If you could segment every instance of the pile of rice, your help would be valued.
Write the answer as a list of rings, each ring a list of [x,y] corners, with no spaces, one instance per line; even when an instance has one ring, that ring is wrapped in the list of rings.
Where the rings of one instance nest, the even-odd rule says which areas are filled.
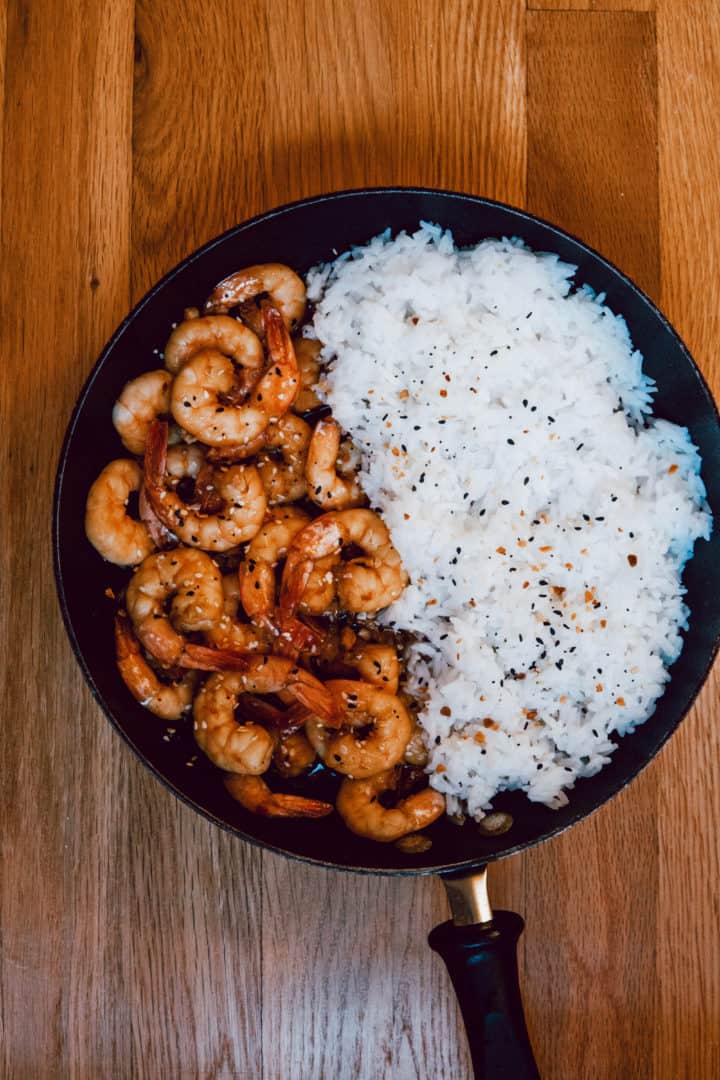
[[[642,371],[642,356],[633,348],[626,325],[589,288],[573,289],[574,268],[553,255],[532,253],[520,240],[488,240],[471,249],[457,250],[450,233],[424,223],[414,235],[386,233],[308,275],[309,295],[317,305],[310,332],[324,342],[324,396],[360,454],[362,482],[372,505],[383,515],[410,576],[410,585],[382,617],[386,624],[418,636],[408,658],[408,690],[425,702],[419,716],[429,746],[431,784],[447,796],[448,812],[482,818],[498,791],[520,788],[531,799],[557,808],[567,802],[565,790],[604,767],[614,749],[611,733],[627,734],[650,716],[683,644],[680,631],[688,626],[680,575],[696,539],[709,537],[712,522],[699,473],[700,458],[685,429],[650,416],[654,384]]]

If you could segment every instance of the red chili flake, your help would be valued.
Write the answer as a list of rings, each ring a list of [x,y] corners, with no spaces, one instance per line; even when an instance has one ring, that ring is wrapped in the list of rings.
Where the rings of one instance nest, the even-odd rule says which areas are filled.
[[[598,683],[595,688],[597,693],[598,692],[602,692],[603,690],[603,685],[600,683]]]
[[[446,373],[444,376],[444,377],[447,382],[451,382],[451,377],[450,375]]]
[[[441,774],[446,772],[447,771],[447,767],[443,764],[439,764],[436,768],[435,770],[436,774]]]
[[[450,717],[452,714],[451,709],[447,706],[443,706],[440,710],[440,714],[446,717]]]
[[[601,619],[600,622],[601,628],[606,628],[607,624],[607,620],[605,619]]]
[[[481,732],[477,732],[474,736],[474,741],[481,745],[485,743],[485,735]]]
[[[444,398],[447,397],[447,392],[445,389],[441,389],[439,392],[440,396]]]
[[[468,602],[470,606],[474,608],[477,606],[474,598],[471,598]]]
[[[633,554],[629,554],[627,557],[628,562],[631,567],[635,567],[638,561],[637,556]]]
[[[403,513],[405,514],[403,515],[405,520],[410,520],[411,515],[407,513]]]
[[[426,602],[426,606],[432,606],[438,603],[436,599],[430,599],[430,600]]]
[[[527,546],[527,542],[525,540],[519,539],[518,538],[517,544],[518,542],[518,546],[523,547]]]
[[[668,472],[669,474],[673,474],[678,471],[679,467],[679,465],[675,463],[668,468]]]
[[[529,586],[529,581],[524,581],[522,587],[523,589],[527,589]]]
[[[499,724],[490,717],[485,717],[482,721],[483,726],[487,729],[491,729],[496,730],[499,728]]]
[[[618,706],[623,707],[625,706],[625,699],[622,697],[618,697],[615,702]]]
[[[506,550],[504,546],[500,546],[496,548],[496,552],[502,555],[506,555]]]
[[[409,391],[406,389],[402,390],[398,393],[398,398],[402,400],[408,399],[409,395]]]
[[[556,586],[551,586],[552,591],[557,597],[562,598],[567,588],[560,586]]]
[[[547,552],[552,550],[552,545],[544,545],[546,546],[542,546],[538,549],[542,552]]]

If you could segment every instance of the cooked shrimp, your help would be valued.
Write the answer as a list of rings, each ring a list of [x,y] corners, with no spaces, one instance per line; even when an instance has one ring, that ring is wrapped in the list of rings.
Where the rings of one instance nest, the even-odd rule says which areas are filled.
[[[301,320],[305,312],[306,296],[305,286],[301,278],[291,269],[284,265],[271,263],[252,266],[238,271],[226,278],[217,285],[206,302],[205,307],[206,312],[226,312],[236,306],[263,294],[267,293],[280,313],[287,328],[291,328]]]
[[[134,630],[142,645],[154,656],[166,664],[206,670],[221,670],[226,667],[244,665],[246,661],[234,654],[187,642],[182,634],[211,629],[221,617],[223,610],[223,595],[220,571],[207,554],[192,548],[178,548],[171,551],[157,553],[146,558],[127,585],[126,605]],[[166,603],[171,603],[169,616],[165,611]]]
[[[308,720],[305,728],[308,739],[325,764],[337,771],[358,779],[367,778],[393,766],[402,760],[412,729],[412,723],[403,702],[395,695],[386,692],[366,682],[353,680],[330,680],[324,687],[332,696],[343,715],[343,728],[337,732],[330,732],[322,720],[312,716]]]
[[[222,582],[224,601],[223,613],[215,626],[205,632],[206,642],[222,650],[240,653],[267,652],[272,644],[270,634],[262,628],[249,623],[241,622],[238,617],[240,589],[237,573],[223,575]]]
[[[290,778],[296,777],[307,771],[315,761],[317,756],[315,751],[303,731],[297,731],[283,737],[279,740],[273,756],[273,763],[276,769],[283,777]]]
[[[177,720],[191,707],[196,672],[187,671],[181,681],[169,684],[161,682],[156,673],[144,659],[139,642],[132,631],[130,621],[125,613],[117,613],[115,620],[115,639],[117,664],[121,677],[135,699],[152,713],[165,720]]]
[[[128,382],[124,387],[115,403],[112,413],[112,421],[125,447],[130,453],[141,455],[144,451],[146,436],[152,421],[170,413],[170,387],[173,379],[168,371],[161,369],[147,372]]]
[[[323,403],[314,389],[318,381],[320,372],[320,362],[319,357],[322,347],[321,342],[315,339],[307,338],[300,338],[295,341],[295,348],[300,384],[300,389],[294,403],[293,408],[295,412],[300,413],[309,411],[322,405]]]
[[[297,365],[291,340],[277,311],[268,305],[263,310],[267,332],[268,367],[253,389],[247,403],[239,405],[227,404],[225,397],[235,386],[235,371],[232,361],[216,350],[210,349],[199,352],[184,365],[175,378],[171,394],[171,411],[177,422],[201,441],[215,447],[241,447],[257,440],[270,423],[283,417],[292,404],[298,388]]]
[[[216,350],[229,357],[241,368],[259,374],[264,361],[262,344],[255,333],[236,319],[223,315],[192,318],[181,323],[172,331],[165,348],[165,367],[175,375],[186,362],[199,352],[209,349]]]
[[[393,809],[386,809],[379,801],[379,795],[395,788],[398,779],[397,770],[389,769],[374,776],[364,779],[345,779],[341,784],[336,802],[336,807],[346,826],[357,835],[381,842],[389,843],[426,827],[441,816],[445,809],[445,799],[438,791],[428,788],[399,801]]]
[[[276,508],[268,513],[265,522],[247,548],[245,560],[239,571],[240,597],[243,608],[250,619],[258,625],[270,626],[276,602],[276,567],[285,556],[295,536],[305,527],[309,520],[305,513],[295,508]],[[334,583],[332,574],[328,574],[328,560],[320,560],[314,566],[312,574],[308,581],[300,608],[305,613],[318,614],[328,610],[334,598]]]
[[[361,505],[366,499],[357,477],[345,478],[337,473],[337,461],[341,438],[340,426],[331,417],[318,421],[313,431],[307,452],[305,470],[308,497],[320,507],[330,510],[343,510]]]
[[[227,671],[210,676],[196,696],[193,709],[195,738],[198,745],[214,764],[228,772],[258,775],[266,772],[271,763],[276,737],[262,726],[254,722],[240,723],[235,719],[235,711],[239,697],[246,691],[242,671]]]
[[[321,682],[307,671],[297,666],[289,659],[283,657],[266,655],[249,658],[244,669],[240,672],[246,692],[257,694],[277,694],[284,690],[295,700],[316,716],[322,718],[326,726],[337,726],[341,718],[340,704]]]
[[[225,779],[225,785],[229,793],[246,809],[257,814],[270,817],[297,818],[320,818],[333,812],[332,805],[318,800],[282,793],[273,793],[260,776],[234,775]]]
[[[401,594],[407,579],[398,553],[392,544],[387,527],[375,513],[366,509],[354,509],[324,514],[310,523],[294,540],[288,553],[281,586],[280,613],[286,620],[293,615],[302,599],[311,572],[317,560],[333,556],[337,559],[344,545],[354,544],[366,554],[346,562],[337,561],[333,567],[339,605],[343,610],[355,612],[375,612],[387,606]]]
[[[265,433],[265,447],[270,454],[263,453],[259,458],[257,466],[270,506],[294,502],[305,497],[307,489],[305,474],[306,457],[312,429],[299,416],[289,413],[277,421],[269,425]],[[272,451],[279,451],[281,455],[280,462],[272,455]]]
[[[404,755],[404,762],[409,765],[416,767],[424,768],[427,764],[429,759],[429,755],[425,740],[423,731],[419,724],[415,720],[412,730]]]
[[[148,435],[145,459],[145,491],[156,515],[183,543],[208,551],[223,552],[246,542],[256,535],[263,521],[267,504],[265,492],[257,469],[253,466],[237,465],[213,470],[211,487],[215,495],[215,502],[197,511],[183,501],[176,492],[164,482],[168,455],[172,457],[171,469],[181,473],[188,467],[190,475],[200,476],[205,463],[199,456],[197,448],[188,448],[183,454],[169,454],[167,448],[167,425],[159,421],[153,424]],[[174,458],[182,458],[177,466],[174,462]],[[207,512],[211,508],[216,512]]]
[[[376,686],[390,694],[397,694],[400,674],[400,665],[396,648],[391,645],[368,643],[360,640],[342,655],[344,662],[354,668],[362,680]]]
[[[140,489],[142,474],[140,466],[131,459],[118,459],[105,466],[90,488],[86,503],[85,528],[87,538],[103,558],[118,565],[132,566],[139,563],[154,550],[154,545],[147,527],[143,522],[134,520],[127,512],[127,505],[130,494]]]

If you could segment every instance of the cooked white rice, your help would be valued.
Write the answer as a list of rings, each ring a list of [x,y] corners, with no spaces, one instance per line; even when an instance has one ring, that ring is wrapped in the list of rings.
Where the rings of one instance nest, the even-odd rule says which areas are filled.
[[[711,525],[697,452],[685,429],[650,416],[653,388],[623,321],[586,287],[573,291],[574,268],[550,254],[533,254],[520,240],[486,240],[473,249],[457,250],[450,233],[425,223],[413,236],[384,234],[308,275],[309,294],[317,305],[311,331],[325,343],[325,397],[360,452],[362,485],[390,528],[411,583],[384,615],[386,623],[420,638],[410,650],[408,690],[426,699],[420,718],[429,745],[431,785],[447,795],[448,811],[480,818],[503,789],[522,789],[530,799],[558,808],[567,801],[565,790],[604,767],[614,749],[610,733],[627,734],[650,716],[683,644],[680,631],[688,625],[680,574],[697,538],[709,536]]]

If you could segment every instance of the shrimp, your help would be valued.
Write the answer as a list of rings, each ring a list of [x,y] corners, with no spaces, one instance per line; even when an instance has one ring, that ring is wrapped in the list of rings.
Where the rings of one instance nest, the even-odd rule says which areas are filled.
[[[139,643],[132,631],[130,621],[125,613],[121,612],[115,617],[115,639],[117,664],[121,677],[135,699],[155,715],[165,720],[177,720],[190,708],[196,676],[194,671],[188,671],[179,682],[170,684],[161,682],[157,675],[143,657]]]
[[[397,695],[400,672],[400,664],[395,646],[390,645],[367,643],[361,641],[346,651],[343,657],[344,662],[354,668],[362,680],[376,686],[390,694]]]
[[[333,805],[318,800],[282,793],[273,793],[260,776],[234,775],[225,779],[225,785],[230,795],[246,809],[254,813],[269,817],[296,818],[320,818],[333,812]]]
[[[315,761],[317,756],[315,751],[303,731],[297,731],[280,738],[273,756],[273,764],[282,777],[294,778],[307,771]]]
[[[131,518],[127,512],[127,505],[130,494],[140,489],[142,474],[140,466],[132,459],[118,459],[105,466],[90,488],[86,502],[85,529],[87,538],[104,559],[118,565],[127,566],[139,564],[154,550],[155,546],[146,525]]]
[[[439,792],[429,788],[400,800],[393,809],[386,809],[379,800],[380,795],[395,788],[398,778],[398,770],[389,769],[374,776],[364,779],[344,779],[340,787],[336,802],[336,808],[346,826],[357,835],[376,841],[388,843],[427,827],[445,812],[445,799]]]
[[[215,552],[227,551],[251,539],[258,531],[265,515],[267,500],[258,470],[254,466],[236,465],[212,471],[212,482],[206,481],[205,504],[197,511],[183,501],[165,482],[167,457],[167,425],[157,420],[151,427],[147,442],[145,460],[145,491],[153,509],[160,521],[187,545]],[[189,448],[173,457],[180,459],[178,465],[171,461],[171,469],[181,476],[186,468],[199,479],[206,464],[196,448]],[[207,503],[211,491],[215,501]]]
[[[331,417],[318,421],[313,431],[307,452],[305,470],[308,497],[317,505],[328,510],[343,510],[362,505],[365,501],[365,495],[356,476],[344,478],[337,473],[337,460],[340,447],[341,434],[339,425]]]
[[[294,502],[305,497],[307,489],[305,475],[306,457],[312,429],[299,416],[289,413],[277,421],[269,425],[265,433],[265,448],[270,451],[270,455],[263,454],[258,460],[258,469],[267,497],[269,506]],[[280,451],[282,460],[278,463],[272,455],[272,451]]]
[[[322,683],[307,671],[299,667],[286,657],[264,655],[247,659],[247,664],[241,672],[243,683],[246,691],[253,694],[278,694],[282,691],[286,692],[315,716],[322,719],[326,727],[337,727],[342,719],[340,704]]]
[[[247,616],[258,625],[270,626],[276,601],[276,566],[285,556],[290,545],[298,533],[307,525],[309,518],[305,513],[294,508],[277,508],[268,512],[266,520],[248,547],[245,560],[239,571],[240,599]],[[300,610],[310,614],[318,614],[328,610],[334,597],[334,583],[332,575],[328,573],[328,560],[320,560],[315,564],[304,593]]]
[[[242,671],[229,671],[211,675],[196,696],[193,709],[195,738],[198,745],[214,764],[229,772],[256,775],[264,773],[270,766],[277,737],[255,722],[239,723],[235,718],[235,710],[239,697],[246,691]]]
[[[314,388],[318,381],[320,372],[320,364],[319,357],[322,347],[321,342],[315,339],[307,338],[300,338],[295,341],[295,350],[299,373],[300,389],[295,401],[293,408],[295,412],[302,413],[320,407],[323,403],[317,394]]]
[[[124,387],[116,401],[112,413],[112,421],[126,449],[131,453],[140,455],[144,452],[146,437],[150,426],[153,421],[170,412],[170,388],[173,376],[167,371],[161,369],[147,372],[128,382]]]
[[[214,447],[241,447],[257,440],[271,422],[278,420],[290,409],[298,388],[297,365],[291,340],[282,320],[275,309],[267,305],[263,310],[268,342],[268,366],[251,392],[247,402],[239,405],[228,404],[226,397],[235,385],[235,370],[231,360],[216,350],[209,349],[198,352],[181,369],[175,378],[171,394],[171,411],[176,421],[201,441]]]
[[[366,682],[353,680],[331,680],[325,684],[326,691],[330,693],[342,712],[344,720],[343,727],[339,732],[328,732],[327,727],[319,718],[312,716],[308,718],[305,728],[308,739],[325,764],[339,772],[357,779],[368,778],[402,761],[412,729],[412,722],[401,699]]]
[[[285,265],[272,263],[252,266],[233,273],[218,284],[210,295],[205,305],[206,312],[226,312],[238,305],[264,294],[268,295],[284,320],[285,326],[289,329],[301,320],[305,312],[306,296],[305,286],[301,278],[291,269]]]
[[[165,366],[170,373],[176,374],[188,360],[201,351],[209,349],[216,350],[232,359],[239,366],[245,370],[259,374],[264,361],[262,344],[255,333],[236,319],[223,315],[190,318],[179,324],[172,332],[165,347]]]
[[[171,551],[154,553],[145,559],[128,584],[126,606],[136,635],[147,651],[165,664],[205,670],[222,670],[227,667],[242,667],[247,662],[236,654],[186,642],[183,633],[210,630],[221,617],[223,610],[223,596],[220,570],[207,554],[192,548],[177,548]],[[170,617],[165,612],[165,604],[170,601]]]
[[[263,628],[239,621],[238,616],[240,589],[237,573],[223,574],[222,585],[224,601],[222,614],[215,626],[205,632],[205,640],[211,645],[221,650],[239,653],[264,652],[270,648],[270,635]]]
[[[336,560],[333,569],[339,607],[345,611],[373,613],[389,605],[401,594],[407,580],[398,552],[393,546],[386,526],[374,512],[365,508],[327,513],[311,522],[294,540],[289,550],[282,579],[280,601],[280,619],[287,621],[291,619],[303,597],[309,577],[317,560],[334,556]],[[359,546],[365,554],[346,563],[338,560],[343,544]]]

